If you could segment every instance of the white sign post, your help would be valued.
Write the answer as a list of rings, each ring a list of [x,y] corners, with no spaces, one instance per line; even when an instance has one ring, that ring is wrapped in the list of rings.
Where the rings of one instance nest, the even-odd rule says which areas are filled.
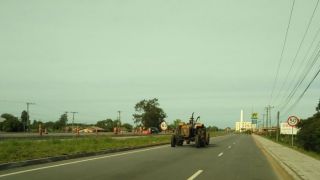
[[[294,116],[290,116],[287,121],[288,125],[291,126],[291,136],[292,134],[291,143],[293,147],[293,128],[299,123],[300,119],[298,117]]]

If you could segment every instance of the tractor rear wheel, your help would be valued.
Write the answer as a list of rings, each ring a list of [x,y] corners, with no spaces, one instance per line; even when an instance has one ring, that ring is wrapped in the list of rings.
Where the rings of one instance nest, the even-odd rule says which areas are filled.
[[[183,140],[178,140],[177,143],[178,146],[183,146]]]
[[[171,147],[175,147],[176,145],[176,139],[175,135],[172,135],[171,140]]]

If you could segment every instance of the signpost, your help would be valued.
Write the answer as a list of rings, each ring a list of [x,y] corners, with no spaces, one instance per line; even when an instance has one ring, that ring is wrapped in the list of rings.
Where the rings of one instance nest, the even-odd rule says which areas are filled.
[[[291,143],[293,147],[293,128],[299,123],[300,119],[298,117],[294,116],[290,116],[287,121],[288,125],[291,126],[291,134],[292,136]]]

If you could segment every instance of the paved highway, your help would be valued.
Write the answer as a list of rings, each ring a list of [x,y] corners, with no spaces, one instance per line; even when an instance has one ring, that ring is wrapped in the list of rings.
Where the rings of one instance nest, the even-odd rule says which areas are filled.
[[[26,167],[8,170],[0,172],[0,180],[9,179],[18,180],[33,179],[31,180],[72,179],[83,180],[114,179],[118,180],[133,179],[141,180],[148,179],[175,179],[179,180],[194,179],[230,179],[234,180],[239,179],[272,180],[281,178],[278,172],[274,170],[265,156],[257,146],[251,135],[229,135],[213,138],[211,138],[211,144],[205,148],[197,148],[192,145],[185,145],[181,147],[172,148],[167,145],[137,150],[78,159]]]

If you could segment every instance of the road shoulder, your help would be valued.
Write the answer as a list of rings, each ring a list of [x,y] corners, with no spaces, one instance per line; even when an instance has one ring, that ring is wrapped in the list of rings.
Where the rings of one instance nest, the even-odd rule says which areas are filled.
[[[320,161],[316,159],[310,157],[304,154],[289,148],[257,135],[252,135],[257,144],[263,152],[267,152],[264,154],[267,154],[273,158],[282,168],[288,174],[294,179],[318,179],[319,176],[320,178]],[[273,164],[272,161],[271,164]],[[281,173],[280,176],[282,175]]]

